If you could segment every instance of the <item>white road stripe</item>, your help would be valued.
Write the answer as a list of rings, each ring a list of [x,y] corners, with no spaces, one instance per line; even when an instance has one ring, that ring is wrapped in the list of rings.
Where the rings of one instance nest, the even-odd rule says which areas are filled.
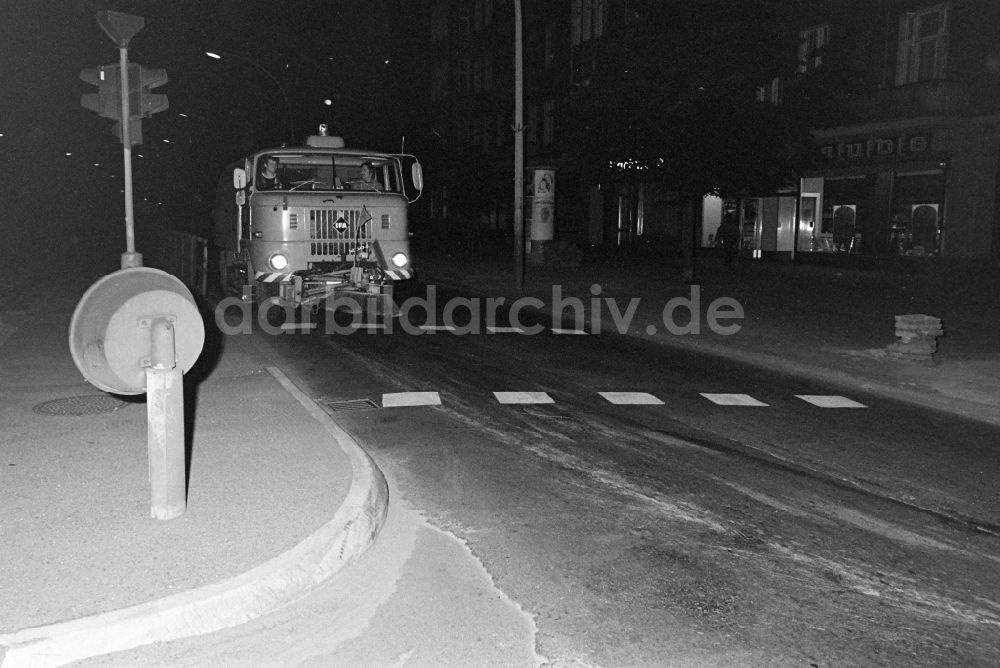
[[[769,405],[745,394],[729,394],[723,393],[719,394],[713,393],[699,393],[704,397],[709,400],[718,405],[729,406],[767,406]]]
[[[423,330],[432,331],[455,331],[457,328],[451,325],[420,325],[419,328]]]
[[[546,392],[493,392],[494,396],[500,404],[550,404],[555,402]]]
[[[621,405],[664,405],[663,401],[650,394],[642,392],[599,392],[600,395],[612,404]]]
[[[352,323],[350,326],[356,329],[361,329],[378,330],[385,329],[385,325],[382,323]]]
[[[836,395],[795,395],[796,397],[805,401],[815,406],[823,408],[867,408],[867,406],[842,396]]]
[[[382,404],[383,408],[411,406],[441,405],[440,396],[438,392],[400,392],[398,393],[386,393],[382,395]]]
[[[280,326],[282,330],[312,329],[316,327],[318,323],[284,323]]]
[[[568,329],[552,328],[551,330],[554,334],[575,335],[588,335],[588,332],[583,330],[573,329]]]
[[[487,331],[492,334],[509,333],[514,333],[523,334],[524,330],[520,328],[514,327],[501,327],[487,326]]]

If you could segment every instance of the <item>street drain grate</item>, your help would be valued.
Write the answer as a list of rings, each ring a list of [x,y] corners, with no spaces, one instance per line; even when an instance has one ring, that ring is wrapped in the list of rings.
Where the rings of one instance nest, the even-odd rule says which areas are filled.
[[[105,395],[85,395],[51,400],[35,405],[32,410],[37,414],[59,416],[81,416],[112,412],[129,405],[126,401]]]
[[[346,400],[329,402],[325,403],[331,412],[342,412],[360,410],[376,409],[380,406],[371,399],[367,399]]]

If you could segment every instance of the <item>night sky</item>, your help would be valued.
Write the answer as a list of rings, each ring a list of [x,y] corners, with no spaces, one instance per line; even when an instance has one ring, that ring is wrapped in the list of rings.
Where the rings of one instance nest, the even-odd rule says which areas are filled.
[[[122,146],[111,133],[112,122],[80,106],[80,95],[97,90],[79,79],[80,70],[118,62],[118,49],[96,22],[97,11],[110,10],[142,16],[146,25],[129,44],[129,60],[145,67],[166,69],[170,82],[154,91],[168,95],[169,109],[143,121],[143,144],[132,149],[137,223],[150,219],[194,232],[205,228],[215,185],[225,165],[250,150],[280,143],[290,134],[287,106],[291,105],[295,133],[299,141],[322,121],[346,136],[351,144],[381,147],[372,85],[388,86],[398,58],[385,34],[388,29],[371,4],[352,0],[297,0],[293,2],[261,2],[257,0],[174,0],[121,2],[84,0],[0,0],[0,52],[5,67],[0,68],[0,164],[7,175],[0,189],[0,233],[4,267],[19,253],[33,255],[40,244],[69,247],[83,235],[107,236],[117,244],[124,226]],[[228,54],[220,61],[206,57],[205,50]]]

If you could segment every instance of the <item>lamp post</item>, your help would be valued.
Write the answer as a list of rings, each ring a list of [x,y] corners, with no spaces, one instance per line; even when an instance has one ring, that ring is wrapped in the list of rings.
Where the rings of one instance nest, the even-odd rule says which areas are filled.
[[[270,72],[258,63],[249,58],[228,52],[216,52],[206,51],[204,55],[216,60],[222,60],[224,57],[231,58],[245,62],[249,64],[263,74],[273,82],[280,92],[284,100],[289,126],[289,141],[294,144],[295,140],[294,121],[292,113],[292,107],[289,98],[285,89],[278,79]]]
[[[523,181],[524,159],[523,136],[524,132],[523,115],[523,58],[522,13],[521,0],[514,0],[515,61],[514,138],[514,193],[513,216],[514,256],[514,278],[515,288],[518,294],[522,293],[524,288],[524,257],[525,241],[523,215]]]

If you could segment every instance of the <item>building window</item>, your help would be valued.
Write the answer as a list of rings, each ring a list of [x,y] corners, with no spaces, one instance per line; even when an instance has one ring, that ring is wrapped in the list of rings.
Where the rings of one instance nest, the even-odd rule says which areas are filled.
[[[870,208],[870,200],[872,196],[873,180],[865,177],[826,178],[823,185],[821,217],[810,241],[810,250],[824,252],[859,252],[863,243],[871,243],[871,239],[865,239],[871,234],[870,223],[864,216],[865,210]]]
[[[940,237],[940,215],[945,195],[945,177],[942,170],[929,170],[929,171],[909,173],[897,173],[894,178],[890,236],[890,250],[902,255],[929,255],[938,253]]]
[[[552,23],[545,26],[544,41],[544,66],[546,70],[552,67],[554,61],[555,47],[555,29]]]
[[[483,120],[482,145],[483,152],[490,152],[493,147],[493,134],[492,130],[494,126],[494,121],[492,116],[486,116]]]
[[[552,99],[546,99],[543,104],[543,125],[542,140],[544,145],[549,145],[554,142],[555,108],[555,101]]]
[[[447,64],[443,63],[435,66],[432,79],[431,95],[431,99],[435,101],[443,99],[447,96],[448,72]]]
[[[829,24],[818,25],[800,31],[799,36],[798,63],[797,70],[801,75],[822,65],[822,54],[818,51],[829,43],[830,28]]]
[[[895,84],[900,85],[933,79],[945,78],[947,59],[950,11],[950,3],[945,3],[902,15],[899,24],[899,42]]]
[[[464,36],[470,36],[472,29],[472,16],[468,7],[459,8],[457,19],[458,34]]]
[[[461,94],[468,94],[470,90],[471,78],[470,73],[471,65],[469,59],[462,59],[457,62],[458,68],[456,86],[456,91]]]
[[[436,42],[443,41],[447,36],[448,15],[447,12],[447,0],[436,0],[431,8],[431,38],[432,42]]]
[[[480,32],[484,26],[483,15],[483,0],[475,0],[473,12],[473,28],[475,32]]]
[[[571,0],[571,37],[572,45],[576,46],[591,39],[603,36],[605,31],[607,12],[607,0]]]
[[[473,120],[471,136],[471,143],[473,147],[479,148],[482,140],[483,120],[478,118]]]
[[[782,81],[780,77],[774,77],[769,83],[758,88],[756,92],[756,99],[760,102],[765,102],[777,106],[782,103],[783,87]]]
[[[591,19],[592,29],[592,36],[596,38],[604,35],[606,22],[607,8],[607,4],[606,0],[592,0],[592,15]]]

